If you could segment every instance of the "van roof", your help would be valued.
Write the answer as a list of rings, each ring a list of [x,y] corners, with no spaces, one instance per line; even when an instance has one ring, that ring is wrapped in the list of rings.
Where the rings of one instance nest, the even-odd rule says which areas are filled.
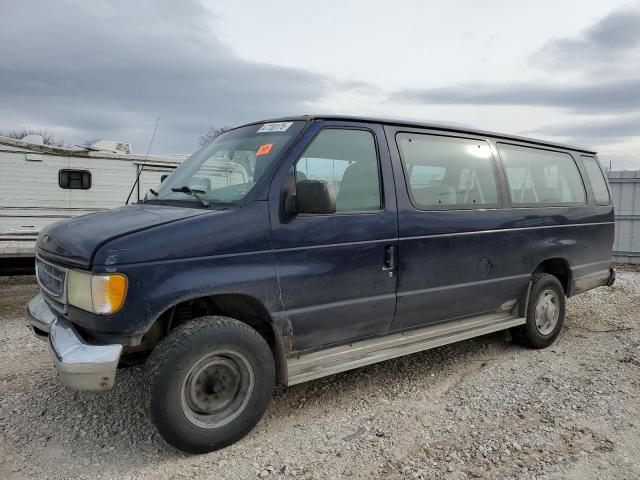
[[[252,122],[246,125],[270,122],[297,121],[324,120],[333,120],[352,121],[383,124],[399,126],[424,128],[460,133],[465,133],[494,138],[528,143],[543,146],[558,148],[596,155],[597,152],[585,148],[547,141],[508,134],[480,130],[457,125],[437,124],[389,118],[382,118],[358,116],[336,115],[320,115],[301,115],[276,118]]]

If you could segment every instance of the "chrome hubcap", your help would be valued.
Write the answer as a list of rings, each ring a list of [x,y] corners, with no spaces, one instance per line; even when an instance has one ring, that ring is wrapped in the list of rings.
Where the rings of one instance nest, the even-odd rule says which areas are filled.
[[[553,332],[558,322],[560,312],[559,305],[559,299],[557,294],[554,290],[548,289],[542,292],[539,297],[535,307],[535,318],[536,326],[540,334],[547,335]]]
[[[205,428],[212,428],[221,426],[228,423],[238,416],[245,408],[253,391],[255,382],[253,370],[247,358],[240,353],[232,350],[220,350],[209,354],[198,361],[191,368],[185,379],[181,392],[181,406],[184,414],[193,424]]]

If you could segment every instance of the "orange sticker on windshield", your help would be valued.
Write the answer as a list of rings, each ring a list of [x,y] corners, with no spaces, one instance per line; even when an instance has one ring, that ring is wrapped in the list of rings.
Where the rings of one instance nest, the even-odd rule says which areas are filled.
[[[260,146],[256,153],[256,156],[265,155],[269,153],[273,145],[272,142],[271,144],[267,144]]]

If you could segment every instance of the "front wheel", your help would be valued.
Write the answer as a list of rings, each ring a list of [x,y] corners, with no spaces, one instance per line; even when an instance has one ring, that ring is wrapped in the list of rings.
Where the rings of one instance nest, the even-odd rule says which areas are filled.
[[[559,334],[563,324],[565,315],[565,295],[563,287],[557,277],[545,273],[535,274],[532,281],[526,315],[526,324],[510,330],[515,341],[520,344],[532,348],[544,348],[552,344]]]
[[[165,441],[177,448],[190,453],[204,453],[228,446],[246,435],[259,421],[269,404],[273,393],[275,378],[274,360],[270,348],[257,331],[242,322],[226,317],[203,317],[186,323],[175,329],[155,348],[148,361],[146,385],[146,404],[148,415]]]

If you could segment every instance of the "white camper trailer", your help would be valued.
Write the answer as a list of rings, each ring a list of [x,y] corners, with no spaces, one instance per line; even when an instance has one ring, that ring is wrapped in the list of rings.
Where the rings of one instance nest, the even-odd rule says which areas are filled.
[[[132,194],[131,202],[135,202],[144,197],[149,188],[157,187],[164,177],[183,161],[185,156],[146,157],[129,154],[131,145],[119,142],[103,142],[87,149],[68,149],[37,144],[38,138],[28,138],[28,142],[0,137],[0,258],[33,256],[36,237],[41,229],[48,224],[62,219],[117,207],[123,205],[138,173],[142,167],[139,184]]]
[[[0,259],[11,259],[34,256],[35,241],[40,230],[48,224],[66,218],[123,206],[138,174],[142,169],[139,182],[132,195],[130,203],[143,199],[149,188],[155,188],[187,157],[183,155],[167,156],[141,156],[131,154],[130,143],[100,141],[86,149],[72,149],[53,147],[38,143],[38,138],[29,138],[28,143],[0,136]],[[223,161],[216,165],[213,174],[216,183],[227,184],[235,176],[246,176],[245,170],[236,163]]]

